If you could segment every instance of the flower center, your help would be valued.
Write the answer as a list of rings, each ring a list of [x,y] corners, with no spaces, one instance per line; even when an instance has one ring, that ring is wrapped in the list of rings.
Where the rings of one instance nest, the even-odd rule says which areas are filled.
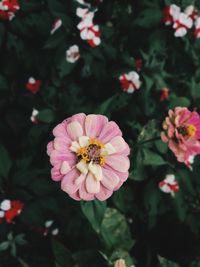
[[[102,150],[101,150],[104,146],[99,140],[95,139],[90,139],[89,141],[89,145],[85,147],[80,148],[77,153],[77,155],[79,160],[83,160],[87,163],[91,162],[95,164],[104,165],[105,163],[105,159],[103,155],[102,157]]]
[[[194,137],[196,133],[197,130],[195,126],[191,124],[190,124],[187,126],[179,127],[178,130],[179,133],[185,136],[192,137]]]
[[[194,137],[196,134],[197,129],[196,128],[194,125],[191,124],[187,126],[187,133],[190,137]]]

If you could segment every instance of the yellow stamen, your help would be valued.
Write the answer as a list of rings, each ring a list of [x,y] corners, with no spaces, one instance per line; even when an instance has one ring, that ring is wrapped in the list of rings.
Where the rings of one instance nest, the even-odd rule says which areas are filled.
[[[92,143],[92,145],[96,145],[100,147],[101,148],[105,147],[104,146],[104,144],[103,144],[97,139],[93,138],[92,140],[92,137],[89,141],[90,146]]]
[[[194,137],[196,134],[197,129],[196,128],[194,125],[191,124],[187,126],[187,133],[190,137]]]
[[[83,147],[79,149],[77,153],[77,156],[81,156],[81,157],[85,162],[89,161],[88,152],[87,147]]]
[[[105,165],[105,161],[106,162],[104,157],[101,156],[100,159],[100,164],[101,166]]]

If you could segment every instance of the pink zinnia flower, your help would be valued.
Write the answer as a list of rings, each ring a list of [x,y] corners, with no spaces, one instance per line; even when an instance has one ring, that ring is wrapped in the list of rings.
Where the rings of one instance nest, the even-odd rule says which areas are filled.
[[[121,85],[121,86],[123,90],[124,91],[128,93],[132,93],[136,90],[140,88],[141,84],[140,78],[137,72],[133,71],[130,72],[126,74],[126,73],[120,76],[119,78]]]
[[[200,154],[200,118],[198,113],[189,111],[186,107],[176,107],[175,110],[169,110],[168,116],[163,123],[163,128],[165,130],[161,133],[161,137],[164,142],[168,143],[169,148],[173,151],[179,162],[184,162],[187,166],[191,167],[192,160],[194,155]]]
[[[98,199],[102,201],[110,197],[114,191],[118,190],[120,187],[128,177],[128,171],[130,164],[128,157],[130,150],[128,145],[122,137],[122,132],[114,121],[108,121],[107,116],[91,114],[86,116],[84,113],[80,113],[65,120],[54,128],[53,133],[56,138],[47,145],[47,152],[50,157],[50,161],[53,166],[51,173],[53,181],[61,181],[61,189],[70,195],[69,196],[76,200],[91,200]]]
[[[160,189],[165,193],[170,193],[173,197],[175,193],[179,191],[179,187],[178,183],[175,179],[175,176],[172,174],[166,175],[166,177],[163,181],[162,180],[159,184]]]

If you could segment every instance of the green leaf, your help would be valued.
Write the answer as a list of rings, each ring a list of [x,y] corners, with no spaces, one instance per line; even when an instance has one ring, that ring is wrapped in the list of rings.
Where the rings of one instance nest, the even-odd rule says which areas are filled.
[[[145,165],[156,166],[165,165],[166,163],[162,157],[156,153],[152,151],[147,149],[143,149],[144,156],[143,163]]]
[[[8,176],[10,169],[12,164],[11,159],[8,153],[4,147],[0,144],[0,176],[1,176],[5,178]]]
[[[189,107],[191,103],[189,99],[185,97],[178,97],[173,95],[173,96],[170,97],[170,101],[169,108],[173,109],[174,108],[178,106],[185,107]]]
[[[43,109],[45,110],[41,110],[37,116],[38,120],[45,123],[50,123],[54,121],[55,117],[55,115],[53,111],[49,109]]]
[[[63,266],[68,266],[72,267],[76,265],[75,264],[71,254],[69,250],[67,250],[65,246],[57,240],[53,239],[52,240],[52,248],[55,259],[55,261],[58,265]]]
[[[112,249],[117,248],[121,248],[126,250],[130,250],[133,245],[133,241],[127,224],[124,216],[115,209],[111,208],[107,208],[104,217],[101,228],[101,234],[105,243],[108,248]]]
[[[99,233],[101,224],[103,219],[106,208],[106,202],[102,202],[97,200],[89,202],[81,202],[81,207],[82,211],[89,221],[94,230]]]
[[[6,79],[2,76],[0,74],[0,91],[4,91],[8,89],[8,85]]]
[[[159,267],[181,267],[179,265],[174,262],[168,260],[160,256],[158,256],[159,262],[160,263]]]
[[[10,245],[10,242],[9,241],[5,241],[1,243],[0,244],[0,251],[4,251],[8,249]]]
[[[140,26],[145,28],[149,28],[159,25],[162,18],[162,14],[161,10],[153,8],[148,8],[146,9],[145,9],[141,12],[140,12],[138,17],[134,20],[134,26]]]

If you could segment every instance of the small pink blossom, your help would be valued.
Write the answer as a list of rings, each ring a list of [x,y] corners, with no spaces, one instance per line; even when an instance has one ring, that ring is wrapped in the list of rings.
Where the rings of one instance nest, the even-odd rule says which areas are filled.
[[[75,63],[80,57],[79,47],[76,45],[74,45],[70,47],[69,48],[66,52],[66,60],[70,63]]]
[[[179,187],[178,183],[175,179],[175,176],[172,174],[166,175],[166,177],[163,181],[162,180],[159,184],[160,189],[165,193],[170,193],[173,197],[175,193],[179,191]]]
[[[52,36],[62,25],[62,20],[58,18],[56,18],[52,26],[51,32],[50,32]]]
[[[119,78],[121,85],[121,86],[123,90],[124,91],[128,93],[133,93],[134,91],[139,89],[141,85],[140,77],[139,76],[137,72],[133,71],[131,72],[127,73],[129,74],[124,74],[119,77]]]
[[[160,134],[163,142],[168,143],[169,148],[170,148],[177,158],[178,161],[185,163],[189,167],[191,167],[191,161],[192,157],[190,156],[194,156],[200,153],[200,118],[198,113],[193,111],[193,112],[189,111],[186,107],[177,107],[173,110],[169,110],[168,116],[163,123],[163,127],[164,131]]]
[[[130,150],[128,145],[122,137],[122,132],[114,121],[108,121],[107,117],[93,114],[87,115],[80,113],[65,120],[54,128],[53,133],[56,138],[47,145],[47,152],[50,157],[50,161],[53,166],[51,173],[52,179],[55,181],[61,181],[61,188],[71,197],[76,200],[91,200],[98,199],[102,201],[110,197],[114,191],[118,190],[128,177],[128,172],[130,164],[128,157]]]

